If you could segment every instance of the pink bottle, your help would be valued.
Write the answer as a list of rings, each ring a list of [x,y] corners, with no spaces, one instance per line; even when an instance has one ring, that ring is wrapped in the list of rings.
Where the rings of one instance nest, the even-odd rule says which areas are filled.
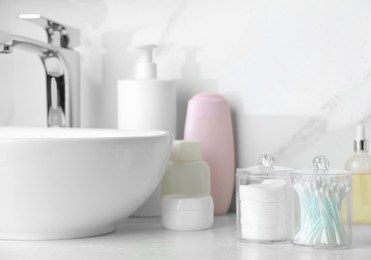
[[[193,96],[189,101],[188,105],[185,124],[184,140],[199,140],[202,144],[203,160],[207,162],[210,167],[211,175],[211,192],[214,202],[214,214],[217,215],[225,214],[228,210],[232,199],[234,187],[235,165],[235,155],[231,115],[229,105],[222,95],[214,93],[204,93]]]

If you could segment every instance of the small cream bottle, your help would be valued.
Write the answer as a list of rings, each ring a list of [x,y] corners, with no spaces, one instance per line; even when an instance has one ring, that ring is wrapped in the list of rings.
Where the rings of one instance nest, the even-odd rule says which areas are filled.
[[[360,124],[357,127],[356,135],[356,139],[354,141],[354,155],[350,157],[347,161],[345,166],[346,170],[352,172],[352,222],[355,224],[371,224],[371,157],[368,153],[368,141],[366,138],[364,125]]]
[[[162,195],[175,194],[180,194],[189,196],[198,195],[210,195],[210,169],[207,163],[202,160],[202,152],[201,143],[198,141],[189,141],[178,140],[174,142],[173,147],[169,163],[162,181]]]

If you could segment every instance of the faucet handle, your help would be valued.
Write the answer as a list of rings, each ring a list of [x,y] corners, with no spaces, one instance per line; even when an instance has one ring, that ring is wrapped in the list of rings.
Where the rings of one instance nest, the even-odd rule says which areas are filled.
[[[74,48],[80,46],[80,32],[78,29],[56,22],[38,14],[19,14],[18,18],[34,23],[42,27],[46,31],[48,38],[48,42],[52,45],[57,47],[70,48]]]

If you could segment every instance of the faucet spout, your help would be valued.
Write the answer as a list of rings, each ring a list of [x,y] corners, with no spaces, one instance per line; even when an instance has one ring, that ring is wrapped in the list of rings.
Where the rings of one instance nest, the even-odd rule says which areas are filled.
[[[76,40],[72,41],[66,37],[66,26],[59,25],[55,22],[51,22],[40,15],[36,20],[32,19],[33,22],[43,26],[43,28],[50,32],[52,29],[49,30],[46,28],[47,24],[51,24],[51,26],[61,28],[63,39],[63,44],[57,46],[53,43],[48,43],[25,37],[4,32],[0,32],[0,53],[8,54],[13,52],[16,49],[22,49],[37,54],[40,58],[44,67],[46,76],[47,110],[47,127],[79,127],[80,119],[80,96],[79,57],[78,53],[68,47],[67,42],[74,42],[76,45]],[[78,31],[75,29],[74,34]],[[50,40],[54,37],[49,37]]]
[[[5,53],[5,54],[14,52],[13,51],[13,44],[11,39],[11,35],[5,32],[0,32],[0,53]]]
[[[0,53],[9,53],[13,52],[14,47],[15,47],[29,51],[35,52],[36,53],[41,57],[52,55],[58,52],[58,49],[55,47],[46,43],[29,38],[20,36],[18,35],[11,34],[7,32],[0,32]]]

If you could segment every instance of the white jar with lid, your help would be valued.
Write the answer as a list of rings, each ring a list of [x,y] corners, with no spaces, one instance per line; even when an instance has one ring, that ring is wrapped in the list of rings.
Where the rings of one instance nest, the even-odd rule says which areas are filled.
[[[207,163],[202,160],[202,154],[201,143],[198,141],[193,141],[175,140],[173,146],[173,147],[168,165],[162,181],[162,195],[172,194],[193,195],[210,195],[210,169]]]
[[[195,196],[176,194],[170,195],[165,195],[162,200],[162,223],[165,228],[173,230],[178,230],[182,231],[191,230],[201,230],[210,228],[212,226],[213,222],[214,209],[212,197],[209,195],[193,195]]]
[[[291,169],[283,167],[273,166],[273,157],[269,152],[261,156],[259,160],[259,165],[243,169],[237,169],[236,190],[237,212],[237,222],[238,236],[242,242],[276,242],[289,240],[290,236],[290,216],[291,196],[290,173]]]

